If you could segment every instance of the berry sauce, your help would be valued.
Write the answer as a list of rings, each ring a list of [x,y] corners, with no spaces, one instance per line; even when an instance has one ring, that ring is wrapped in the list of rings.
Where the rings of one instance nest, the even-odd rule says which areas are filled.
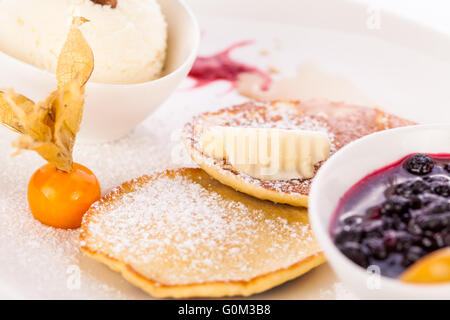
[[[398,277],[406,268],[424,256],[436,250],[450,246],[450,154],[412,154],[365,177],[347,191],[341,199],[335,213],[331,227],[331,235],[336,245],[342,253],[357,264],[365,268],[371,265],[378,265],[382,275],[394,278]]]
[[[263,80],[262,90],[267,90],[272,82],[271,77],[263,71],[257,68],[234,60],[230,57],[230,53],[236,48],[248,45],[252,42],[250,41],[244,41],[235,44],[224,50],[212,56],[198,57],[197,58],[188,76],[196,81],[196,83],[193,88],[201,87],[207,85],[212,82],[220,80],[228,81],[232,84],[232,88],[235,88],[240,74],[245,73],[251,73],[260,76]]]

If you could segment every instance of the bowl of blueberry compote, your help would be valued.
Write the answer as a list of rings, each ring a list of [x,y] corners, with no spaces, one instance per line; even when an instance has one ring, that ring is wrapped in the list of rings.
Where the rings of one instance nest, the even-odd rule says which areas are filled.
[[[321,243],[329,261],[342,280],[363,297],[376,298],[450,299],[450,125],[422,125],[385,131],[368,136],[344,147],[326,162],[314,180],[309,201],[310,218],[315,235]]]

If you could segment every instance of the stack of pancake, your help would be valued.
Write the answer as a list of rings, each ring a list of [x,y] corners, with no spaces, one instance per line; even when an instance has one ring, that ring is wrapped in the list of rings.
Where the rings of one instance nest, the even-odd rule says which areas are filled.
[[[187,151],[200,168],[185,168],[170,170],[129,181],[114,189],[90,208],[83,220],[81,238],[82,251],[120,273],[129,281],[155,297],[172,297],[176,298],[203,297],[246,296],[264,291],[301,275],[324,262],[324,256],[311,231],[307,213],[307,200],[312,179],[263,180],[249,176],[237,170],[225,159],[211,158],[202,151],[200,139],[204,130],[212,126],[229,126],[319,130],[327,133],[330,139],[332,154],[353,140],[377,131],[414,124],[377,109],[322,101],[275,101],[270,103],[251,102],[197,116],[184,127],[184,139]]]

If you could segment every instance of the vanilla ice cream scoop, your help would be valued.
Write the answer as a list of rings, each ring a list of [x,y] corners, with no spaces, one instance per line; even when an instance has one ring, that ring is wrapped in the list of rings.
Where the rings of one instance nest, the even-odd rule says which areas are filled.
[[[82,16],[90,21],[81,27],[83,34],[92,48],[95,60],[95,68],[90,81],[103,83],[126,84],[145,82],[160,77],[166,56],[167,26],[165,19],[156,0],[118,0],[114,1],[80,0],[0,0],[0,50],[9,55],[40,68],[55,72],[57,63],[57,58],[68,32],[73,15]]]

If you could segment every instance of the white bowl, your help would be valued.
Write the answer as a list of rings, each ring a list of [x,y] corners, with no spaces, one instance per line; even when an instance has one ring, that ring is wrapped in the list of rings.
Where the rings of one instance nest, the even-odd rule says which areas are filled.
[[[95,143],[114,140],[122,137],[127,134],[165,101],[187,75],[195,59],[199,45],[200,33],[198,24],[191,11],[182,0],[158,0],[168,24],[168,54],[163,77],[152,81],[142,83],[125,85],[119,84],[107,84],[88,82],[86,89],[86,101],[82,125],[79,135],[80,140]],[[52,91],[56,89],[55,74],[35,67],[0,52],[0,67],[2,71],[0,77],[0,89],[13,88],[18,92],[36,101],[44,98]]]
[[[329,263],[349,289],[362,298],[379,299],[450,299],[450,284],[434,285],[413,285],[403,283],[397,280],[374,274],[358,266],[342,254],[334,244],[330,236],[330,227],[331,219],[340,199],[347,190],[366,175],[393,162],[411,153],[450,153],[450,124],[437,124],[406,127],[379,132],[365,137],[351,143],[340,150],[327,161],[319,171],[313,182],[309,199],[309,215],[313,230],[324,251]]]

